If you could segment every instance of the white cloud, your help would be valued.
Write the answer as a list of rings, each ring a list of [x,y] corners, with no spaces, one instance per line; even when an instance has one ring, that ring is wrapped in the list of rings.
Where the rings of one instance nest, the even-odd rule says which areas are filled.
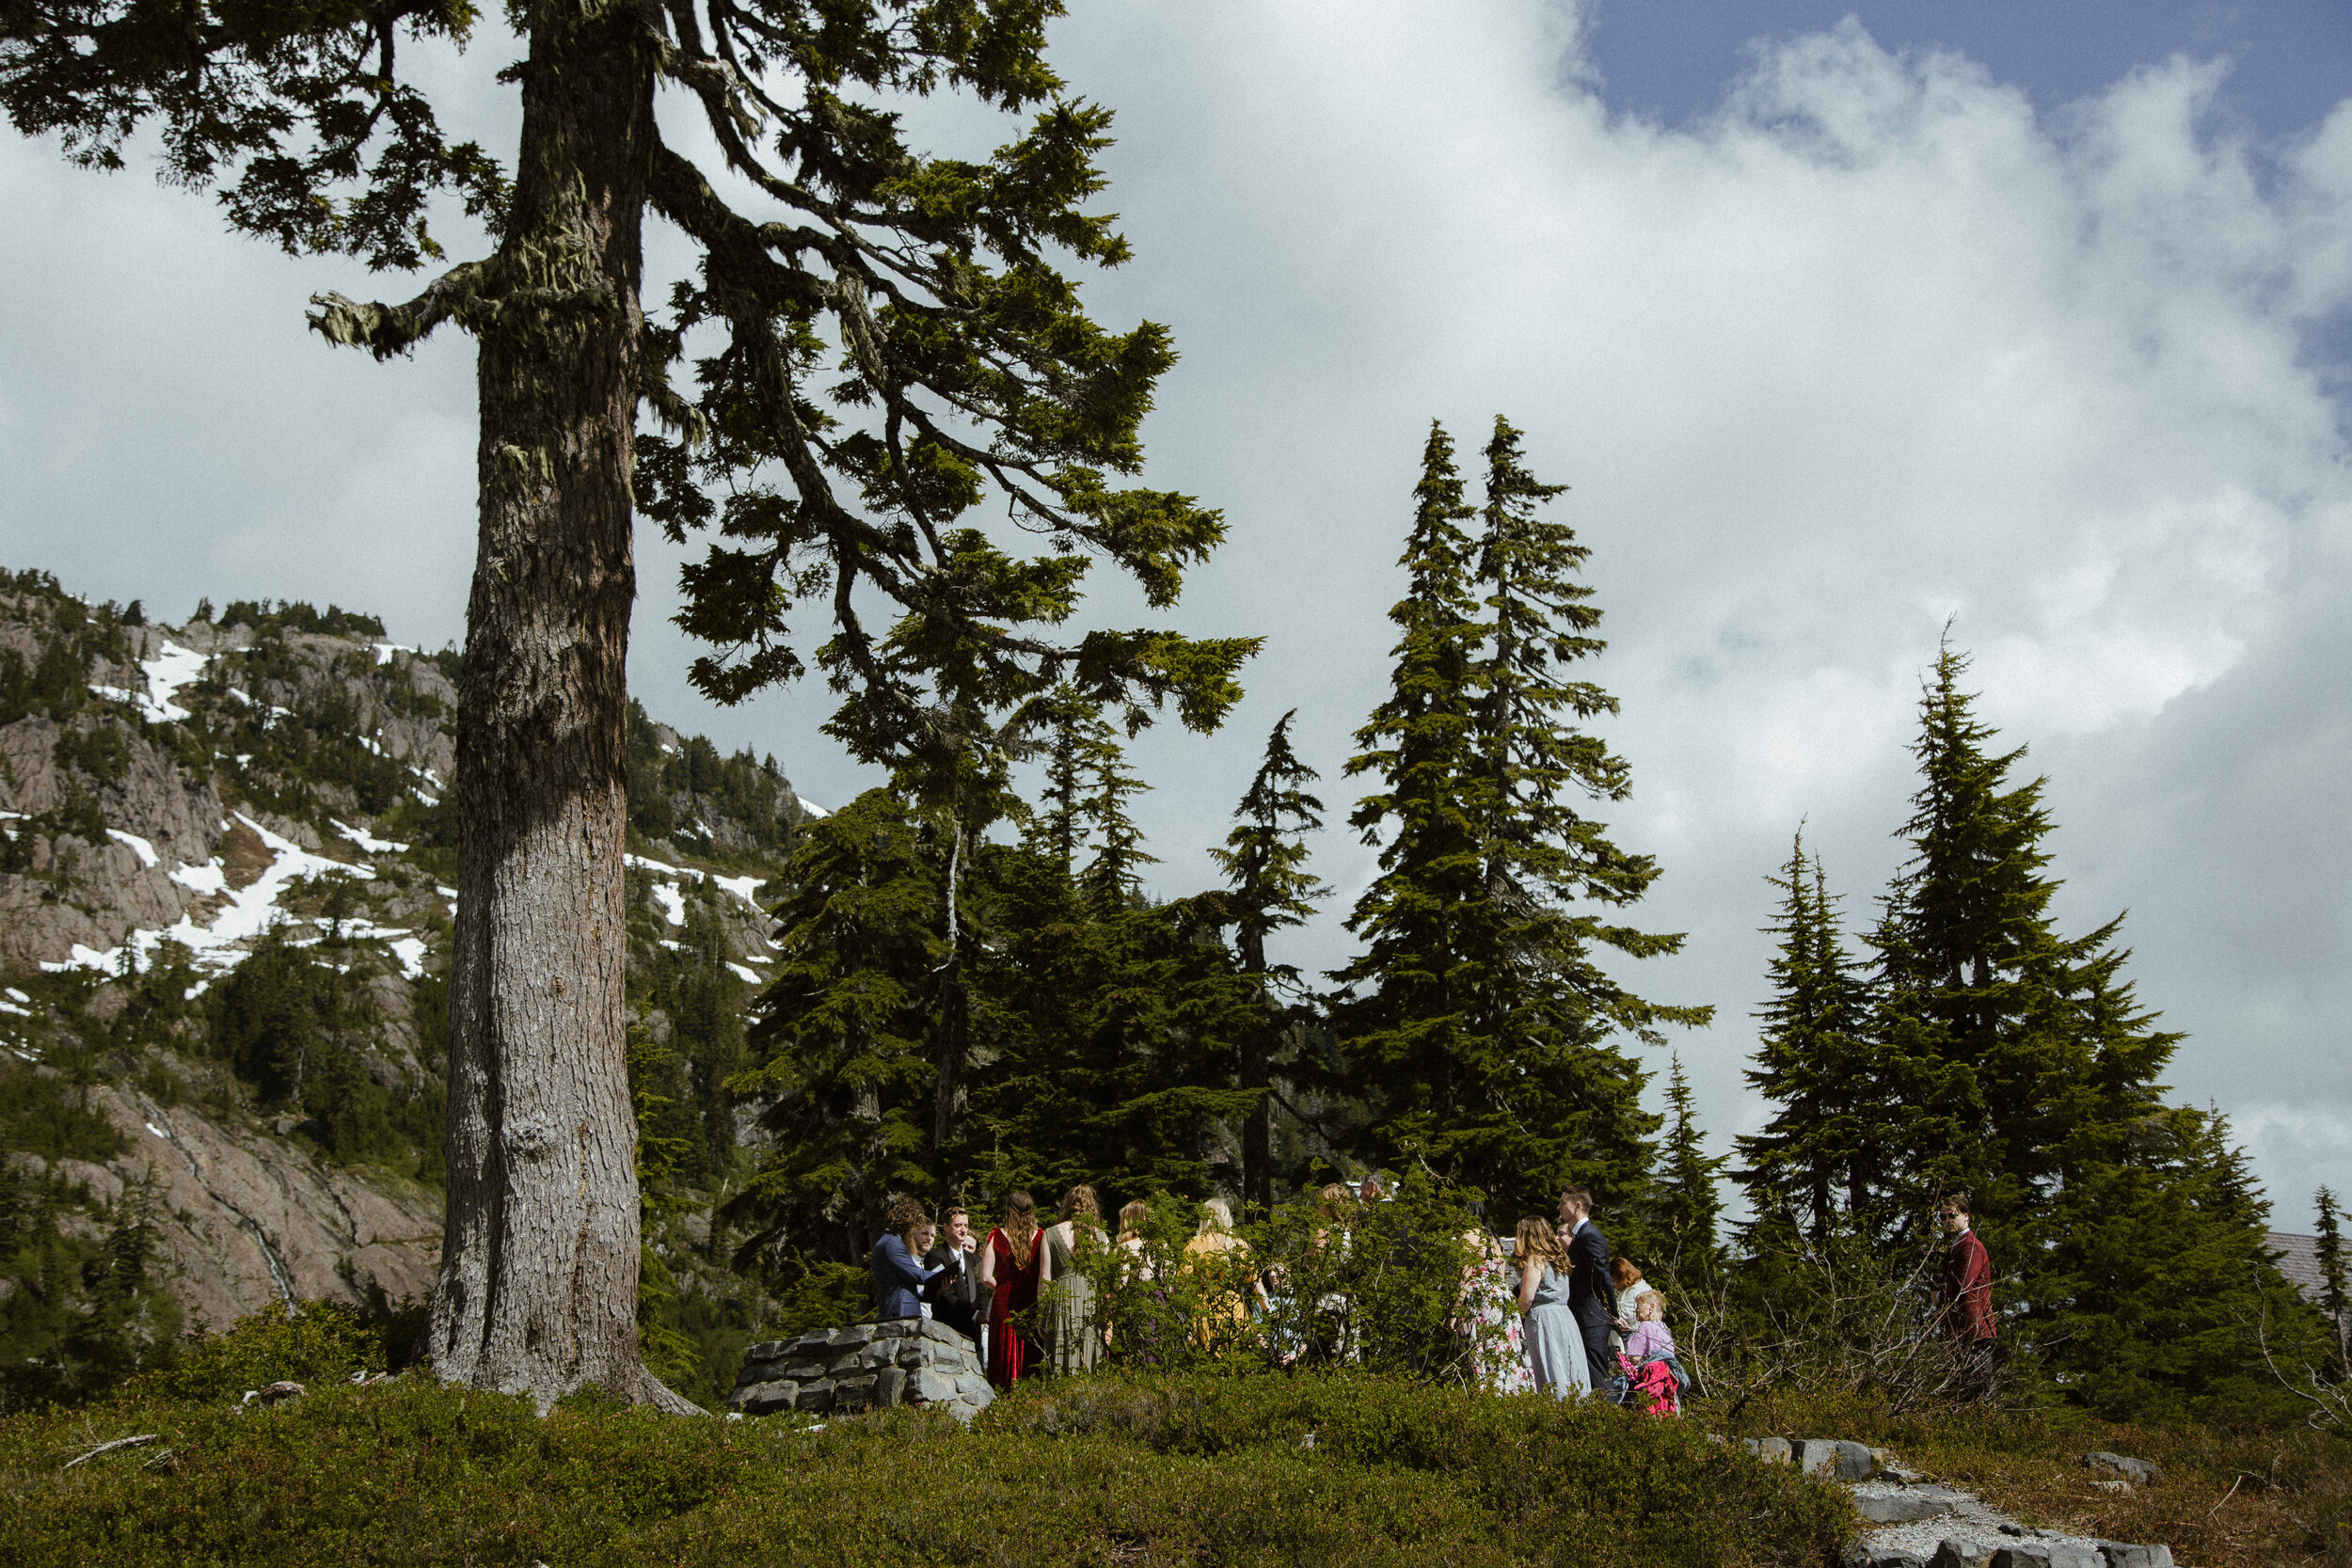
[[[1756,1120],[1738,1080],[1762,981],[1770,869],[1802,816],[1859,914],[1897,857],[1915,684],[1947,618],[1975,655],[1984,713],[2053,774],[2065,917],[2079,927],[2128,905],[2143,997],[2193,1035],[2175,1077],[2194,1097],[2352,1118],[2334,978],[2352,965],[2352,862],[2338,798],[2352,749],[2344,409],[2323,352],[2352,296],[2352,103],[2290,147],[2253,147],[2204,112],[2227,62],[2161,61],[2054,115],[1957,55],[1891,56],[1856,27],[1768,43],[1715,115],[1672,129],[1609,113],[1577,48],[1577,11],[1521,0],[1263,6],[1231,0],[1134,0],[1089,7],[1057,25],[1057,62],[1075,90],[1120,108],[1111,195],[1138,259],[1088,289],[1103,321],[1167,320],[1184,355],[1149,429],[1153,478],[1225,507],[1233,533],[1185,603],[1194,630],[1268,635],[1233,724],[1209,741],[1156,730],[1139,747],[1163,889],[1198,887],[1268,724],[1291,705],[1338,821],[1356,792],[1338,773],[1386,676],[1397,552],[1426,420],[1440,416],[1473,455],[1495,412],[1510,416],[1587,544],[1613,648],[1592,670],[1626,705],[1607,732],[1636,764],[1636,799],[1614,813],[1621,840],[1664,861],[1650,923],[1692,932],[1688,955],[1642,974],[1651,993],[1720,1004],[1720,1023],[1684,1043],[1710,1123],[1724,1133]],[[0,459],[33,478],[0,499],[0,550],[121,598],[301,593],[384,610],[405,642],[453,636],[465,590],[470,355],[455,341],[389,369],[326,351],[299,328],[303,295],[365,282],[222,236],[201,200],[61,168],[47,149],[0,140],[0,203],[18,215],[0,249],[12,297],[53,302],[0,322]],[[714,714],[685,695],[686,649],[665,622],[675,552],[645,538],[632,676],[657,713],[779,756],[802,790],[839,802],[866,782],[815,734],[821,690]],[[2283,1195],[2352,1180],[2340,1142],[2264,1137],[2256,1155]],[[1324,835],[1323,876],[1360,887],[1371,857],[1343,826]],[[1335,915],[1291,954],[1329,965],[1347,950]],[[945,138],[978,122],[934,103],[917,117]],[[1103,619],[1140,618],[1131,594],[1104,594]]]

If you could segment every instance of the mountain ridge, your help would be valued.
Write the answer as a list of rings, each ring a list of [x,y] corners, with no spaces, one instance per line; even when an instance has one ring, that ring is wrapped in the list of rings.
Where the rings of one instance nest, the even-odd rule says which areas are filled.
[[[389,1311],[421,1302],[432,1286],[439,1246],[440,1065],[456,863],[449,788],[459,766],[453,730],[460,657],[392,643],[373,616],[299,603],[241,602],[174,626],[150,625],[139,605],[89,604],[40,571],[0,572],[0,1398],[29,1401],[95,1384],[189,1326],[217,1330],[273,1301],[322,1298]],[[722,1087],[769,952],[763,899],[808,808],[777,767],[656,722],[632,702],[628,717],[630,1000],[633,1077],[696,1145],[649,1236],[669,1292],[739,1297],[713,1236],[708,1188],[725,1184],[743,1129]]]

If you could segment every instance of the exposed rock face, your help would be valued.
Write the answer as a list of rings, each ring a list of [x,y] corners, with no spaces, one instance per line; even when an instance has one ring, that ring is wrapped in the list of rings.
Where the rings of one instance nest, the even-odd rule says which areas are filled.
[[[420,1300],[430,1291],[440,1241],[441,1198],[433,1189],[354,1173],[326,1164],[287,1141],[246,1131],[241,1135],[183,1106],[165,1112],[126,1088],[109,1087],[96,1097],[110,1120],[134,1142],[132,1149],[104,1167],[83,1166],[65,1173],[98,1185],[111,1180],[110,1199],[118,1199],[126,1182],[151,1181],[161,1198],[163,1243],[174,1294],[193,1320],[216,1330],[275,1300],[321,1299],[354,1304]]]
[[[0,1175],[30,1183],[90,1275],[140,1214],[143,1277],[176,1299],[188,1323],[213,1328],[290,1297],[394,1305],[422,1300],[435,1276],[442,1225],[437,1176],[441,984],[453,910],[455,827],[442,802],[455,775],[453,657],[394,647],[368,616],[264,602],[173,628],[76,598],[40,573],[0,571],[0,1094],[48,1101],[34,1120],[0,1119]],[[628,865],[630,968],[724,965],[739,1006],[763,984],[769,922],[755,901],[803,809],[779,771],[634,716],[630,806],[662,830],[635,839]],[[652,1241],[680,1278],[719,1264],[673,1253],[679,1241],[713,1250],[707,1213],[687,1212]],[[691,1073],[705,1070],[656,999],[638,1022]],[[79,1290],[73,1267],[36,1282],[0,1274],[0,1300]],[[266,948],[279,967],[240,991],[249,958]],[[55,1347],[7,1340],[20,1365],[55,1357]]]
[[[813,1415],[852,1414],[901,1404],[945,1408],[967,1422],[994,1399],[971,1341],[953,1329],[930,1320],[914,1319],[809,1332],[796,1339],[767,1341],[749,1346],[730,1406],[747,1416],[793,1411]]]

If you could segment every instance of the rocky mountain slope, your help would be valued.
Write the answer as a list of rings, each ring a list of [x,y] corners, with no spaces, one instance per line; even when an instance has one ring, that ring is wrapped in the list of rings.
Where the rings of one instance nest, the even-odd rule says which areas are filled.
[[[0,1399],[34,1399],[103,1381],[184,1326],[219,1327],[276,1299],[326,1298],[393,1310],[428,1291],[439,1243],[440,1069],[456,853],[444,795],[459,766],[452,737],[458,656],[394,646],[371,616],[299,604],[239,603],[174,626],[149,624],[139,606],[88,605],[40,572],[0,573]],[[737,1117],[721,1085],[740,1049],[742,1006],[761,980],[768,942],[759,902],[805,810],[775,765],[683,737],[632,707],[629,740],[631,996],[638,1096],[660,1132],[669,1302],[712,1276],[708,1195],[735,1171]]]

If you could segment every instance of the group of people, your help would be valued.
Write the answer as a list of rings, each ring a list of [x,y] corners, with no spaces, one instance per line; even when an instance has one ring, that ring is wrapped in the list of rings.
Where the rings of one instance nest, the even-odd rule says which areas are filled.
[[[1479,1382],[1500,1393],[1542,1389],[1559,1397],[1603,1397],[1658,1416],[1677,1414],[1691,1383],[1664,1313],[1665,1298],[1593,1223],[1591,1195],[1572,1185],[1559,1194],[1555,1218],[1524,1217],[1507,1244],[1476,1228],[1463,1238],[1474,1259],[1463,1281],[1460,1321]],[[894,1204],[869,1258],[881,1319],[930,1316],[974,1340],[993,1385],[1008,1390],[1028,1376],[1089,1371],[1099,1363],[1110,1329],[1097,1312],[1097,1293],[1081,1262],[1108,1243],[1093,1188],[1078,1183],[1065,1194],[1054,1223],[1043,1223],[1030,1193],[1012,1192],[1001,1224],[976,1237],[968,1209],[951,1206],[935,1224],[914,1198]],[[1966,1198],[1943,1199],[1938,1216],[1951,1242],[1940,1296],[1945,1329],[1988,1378],[1994,1329],[1989,1258],[1971,1229]],[[1210,1198],[1184,1263],[1245,1247],[1223,1198]],[[1352,1202],[1378,1202],[1382,1190],[1369,1178],[1361,1188],[1327,1186],[1317,1208],[1338,1227]],[[1243,1320],[1276,1304],[1286,1282],[1276,1267],[1231,1307]],[[1148,1205],[1139,1199],[1123,1207],[1116,1245],[1141,1254]]]
[[[1041,1224],[1034,1197],[1025,1190],[1009,1194],[1003,1221],[982,1238],[975,1237],[968,1209],[951,1206],[946,1212],[944,1229],[928,1216],[919,1201],[904,1197],[891,1209],[869,1259],[881,1320],[930,1316],[974,1340],[993,1385],[1004,1390],[1041,1371],[1066,1373],[1091,1370],[1099,1362],[1104,1342],[1092,1282],[1077,1264],[1083,1254],[1104,1240],[1098,1200],[1090,1185],[1080,1183],[1065,1194],[1055,1223]],[[1121,1245],[1140,1246],[1136,1228],[1149,1212],[1139,1200],[1121,1210]]]
[[[1559,1398],[1599,1396],[1660,1416],[1677,1414],[1690,1384],[1664,1313],[1664,1297],[1627,1258],[1612,1256],[1608,1238],[1593,1221],[1590,1193],[1571,1185],[1560,1194],[1554,1221],[1533,1215],[1520,1221],[1507,1248],[1478,1230],[1464,1239],[1481,1251],[1464,1289],[1474,1360],[1481,1384],[1502,1393],[1542,1388]]]

